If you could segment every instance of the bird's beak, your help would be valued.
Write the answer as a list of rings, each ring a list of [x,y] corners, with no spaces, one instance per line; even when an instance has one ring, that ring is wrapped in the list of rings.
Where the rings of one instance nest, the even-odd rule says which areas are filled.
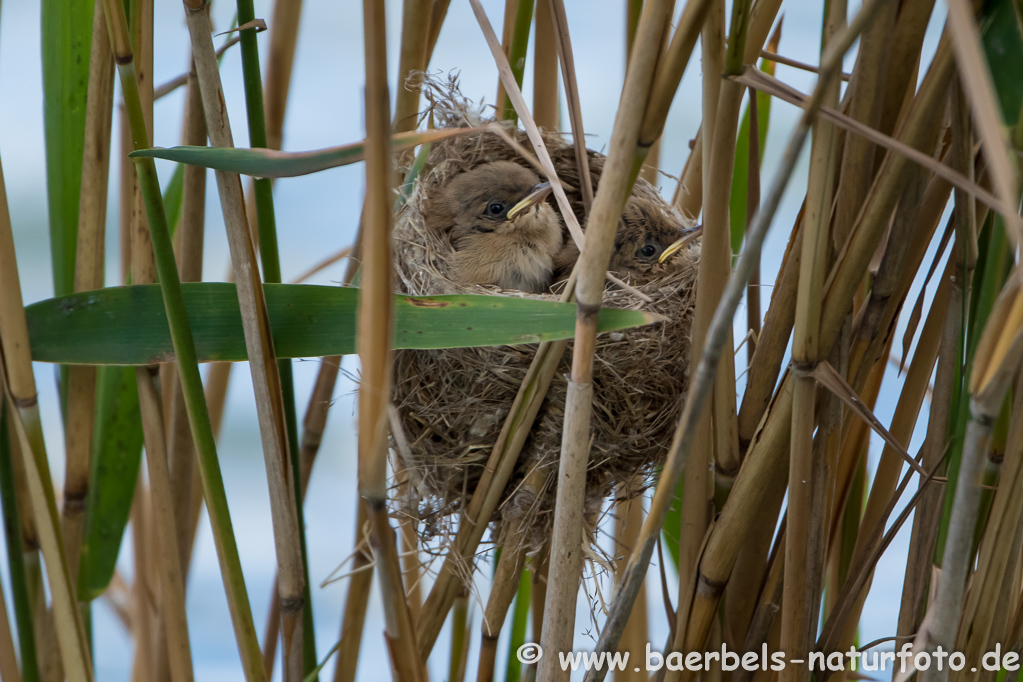
[[[684,231],[684,235],[666,248],[659,257],[658,262],[663,263],[693,240],[702,235],[702,224]]]
[[[542,202],[552,191],[552,187],[550,182],[545,182],[537,184],[529,194],[510,209],[506,215],[509,220],[513,219],[520,213]]]

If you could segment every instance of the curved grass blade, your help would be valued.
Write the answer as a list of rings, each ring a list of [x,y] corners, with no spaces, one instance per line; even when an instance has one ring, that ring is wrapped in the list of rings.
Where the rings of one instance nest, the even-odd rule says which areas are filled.
[[[25,682],[38,682],[41,680],[37,655],[35,630],[33,626],[28,584],[24,562],[23,545],[13,469],[13,452],[10,438],[7,409],[0,404],[0,509],[4,517],[3,532],[7,554],[13,607],[21,657],[21,679]]]
[[[1023,80],[1020,79],[1017,65],[1023,60],[1023,39],[1012,0],[990,0],[986,4],[981,27],[981,37],[984,51],[994,84],[1003,116],[1007,122],[1012,123],[1019,119],[1023,98]]]
[[[43,301],[26,307],[33,360],[66,364],[141,365],[174,360],[174,352],[158,285],[135,285],[81,293]],[[395,295],[394,348],[430,349],[536,343],[574,336],[576,304],[498,296],[470,295],[423,297]],[[357,289],[332,286],[265,284],[266,301],[278,358],[314,357],[355,353]],[[230,283],[184,283],[182,288],[200,362],[247,360],[235,285]],[[597,331],[614,331],[660,321],[660,316],[642,311],[601,309]]]
[[[88,495],[87,500],[85,527],[77,588],[80,600],[93,600],[105,590],[113,577],[119,552],[133,501],[141,458],[143,435],[135,371],[126,367],[100,367],[97,376],[97,404],[104,418],[94,432],[90,480],[94,489],[103,491],[101,495]]]
[[[128,156],[134,158],[145,157],[168,160],[191,165],[263,178],[293,177],[317,172],[362,161],[365,154],[365,144],[361,141],[356,143],[306,152],[284,152],[262,148],[256,149],[196,146],[179,146],[167,149],[158,147],[131,152]],[[419,145],[482,130],[478,128],[456,128],[400,133],[392,136],[392,150],[397,152],[413,148]]]
[[[93,3],[89,0],[45,0],[42,4],[42,54],[48,207],[50,220],[50,237],[54,290],[58,294],[69,293],[73,288],[85,125],[86,101],[93,20]]]
[[[747,208],[750,152],[750,108],[748,103],[743,112],[736,143],[729,208],[732,252],[736,254],[740,253],[747,225]],[[758,134],[760,143],[759,157],[762,162],[768,135],[772,97],[759,90],[756,94],[757,102]],[[776,52],[780,41],[781,22],[767,45],[769,51]],[[775,72],[776,63],[762,58],[759,69],[773,76]]]

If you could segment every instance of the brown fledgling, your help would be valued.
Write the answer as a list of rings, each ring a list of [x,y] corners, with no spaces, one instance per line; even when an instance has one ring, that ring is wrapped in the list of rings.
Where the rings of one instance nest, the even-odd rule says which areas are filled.
[[[700,227],[686,227],[677,214],[667,210],[662,203],[655,203],[651,198],[631,196],[627,201],[616,232],[613,251],[609,263],[608,270],[617,274],[638,276],[642,279],[657,275],[663,270],[669,258],[691,240],[698,236]],[[573,241],[569,240],[555,258],[555,280],[567,279],[579,255],[579,249]]]
[[[562,248],[562,230],[558,214],[544,200],[551,191],[550,183],[540,183],[532,172],[510,161],[499,161],[485,164],[454,177],[439,190],[439,196],[430,200],[426,221],[429,228],[449,232],[454,252],[452,260],[454,278],[462,284],[489,284],[534,294],[545,293],[550,286],[555,256]]]

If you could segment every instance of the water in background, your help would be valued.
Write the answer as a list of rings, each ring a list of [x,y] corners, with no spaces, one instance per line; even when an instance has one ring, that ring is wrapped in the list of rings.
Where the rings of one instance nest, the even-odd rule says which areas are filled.
[[[4,167],[26,304],[52,296],[46,209],[38,0],[4,4],[0,21],[0,154]],[[286,150],[304,150],[355,141],[364,137],[362,93],[364,82],[361,3],[305,0],[284,140]],[[306,524],[319,656],[323,657],[337,639],[346,583],[319,585],[348,556],[353,545],[356,475],[354,382],[342,376],[306,500]],[[257,628],[262,631],[275,568],[267,488],[248,368],[238,364],[233,373],[220,450],[224,477]],[[276,183],[275,202],[284,281],[354,240],[364,185],[362,166],[358,165]],[[624,75],[624,2],[620,0],[566,0],[588,147],[601,150],[609,140]],[[211,534],[203,517],[188,588],[189,625],[197,680],[243,680]],[[493,103],[498,78],[490,54],[467,1],[452,2],[430,69],[460,72],[463,93]],[[880,562],[861,622],[862,642],[894,633],[909,533],[909,523]],[[678,93],[663,138],[661,165],[666,174],[679,175],[701,118],[698,50]],[[188,39],[179,2],[156,2],[155,83],[159,84],[183,72],[188,66]],[[98,600],[94,611],[97,680],[129,680],[132,655],[131,642],[108,606]],[[817,0],[786,0],[780,53],[811,64],[818,60],[822,6]],[[808,144],[765,246],[762,281],[773,282],[805,188]],[[374,586],[365,630],[359,680],[385,679],[387,661],[379,596]],[[63,473],[63,442],[52,366],[36,365],[44,423],[55,477]],[[214,182],[210,175],[204,279],[223,280],[229,259]],[[223,60],[222,76],[237,145],[248,144],[239,51],[235,46]],[[763,192],[767,191],[798,110],[775,100],[763,169]],[[180,143],[183,89],[159,101],[155,109],[155,145],[170,146]],[[296,396],[300,413],[305,411],[319,361],[295,361]],[[389,66],[396,73],[402,2],[387,2]],[[876,409],[882,423],[890,421],[901,380],[890,370]],[[577,619],[577,647],[591,648],[596,637],[587,606],[581,602]],[[117,222],[108,220],[108,284],[118,283]],[[776,76],[806,93],[813,89],[814,75],[779,65]],[[437,643],[432,678],[446,679],[447,631]],[[214,27],[223,31],[233,19],[233,3],[222,1],[213,5]],[[650,630],[651,643],[660,648],[668,634],[664,618],[655,618]],[[504,2],[484,0],[484,7],[499,31]],[[335,265],[311,281],[325,284],[340,281],[343,265]],[[933,55],[940,24],[932,21],[923,61]],[[126,542],[119,564],[128,580],[131,574],[130,542]],[[256,16],[271,18],[270,0],[256,0]],[[925,415],[909,448],[918,448],[926,425]],[[745,312],[739,310],[736,339],[745,334]],[[530,102],[531,57],[527,59],[525,93]],[[669,198],[676,181],[664,176],[661,187]],[[171,166],[158,161],[162,179],[168,179]],[[737,354],[737,375],[744,369],[745,351]],[[872,467],[880,450],[877,438],[872,441]],[[761,309],[766,310],[771,291],[764,286]],[[116,208],[116,182],[111,182],[111,211]],[[343,368],[356,373],[357,362],[349,357]],[[264,55],[268,47],[268,33],[258,38]],[[469,671],[475,671],[475,649],[469,653]],[[0,566],[6,575],[6,554],[0,551]],[[477,608],[472,619],[477,628],[482,614]],[[320,679],[331,679],[332,661]],[[934,16],[944,17],[943,3],[939,3]]]

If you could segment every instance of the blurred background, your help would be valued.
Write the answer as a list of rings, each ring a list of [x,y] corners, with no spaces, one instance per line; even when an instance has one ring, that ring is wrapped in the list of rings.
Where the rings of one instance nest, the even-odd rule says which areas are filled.
[[[4,165],[25,303],[53,296],[48,237],[40,48],[40,1],[4,2],[0,14],[0,157]],[[362,3],[355,0],[305,0],[284,136],[284,150],[299,151],[356,141],[364,137],[364,80]],[[353,547],[356,492],[354,422],[357,358],[346,358],[305,505],[318,656],[322,660],[337,640],[346,580],[320,585],[349,555]],[[257,629],[264,623],[276,567],[267,489],[249,372],[240,366],[232,376],[219,454]],[[288,281],[354,239],[364,191],[363,166],[355,165],[275,183],[275,203],[284,281]],[[625,73],[625,0],[566,0],[588,147],[602,151],[609,139]],[[189,623],[197,680],[243,680],[209,525],[203,518],[188,590]],[[478,102],[494,103],[498,72],[467,1],[453,0],[430,66],[431,71],[459,73],[463,94]],[[700,73],[691,65],[676,96],[661,147],[661,190],[670,199],[700,121]],[[860,642],[894,634],[910,526],[908,522],[879,564],[861,623]],[[189,42],[181,3],[167,0],[156,3],[155,82],[156,86],[187,70]],[[101,599],[94,608],[96,679],[117,681],[130,679],[132,646],[120,623]],[[779,52],[798,61],[818,63],[823,1],[786,0]],[[773,282],[804,191],[809,149],[807,145],[764,251],[762,282]],[[54,366],[37,364],[36,370],[51,465],[60,490],[64,457]],[[226,280],[229,257],[213,176],[209,174],[204,280]],[[363,643],[359,680],[381,680],[388,667],[379,598],[374,587]],[[777,100],[773,103],[761,179],[765,193],[800,111]],[[221,70],[236,145],[248,146],[239,51],[237,46],[226,53]],[[169,147],[180,143],[184,88],[155,103],[154,144]],[[296,400],[301,415],[305,411],[319,359],[295,361]],[[387,0],[389,69],[396,74],[402,2]],[[901,380],[893,365],[884,381],[876,412],[882,423],[889,423]],[[119,283],[116,214],[111,209],[108,227],[107,286]],[[591,649],[597,635],[587,603],[579,601],[576,647]],[[811,91],[815,75],[779,64],[776,77],[804,92]],[[945,10],[939,0],[925,41],[923,64],[933,55]],[[234,3],[218,0],[211,9],[215,30],[226,30],[234,19]],[[654,648],[661,648],[668,633],[663,618],[652,618],[650,636]],[[343,261],[318,274],[311,283],[338,283],[343,273]],[[482,0],[499,35],[504,2]],[[132,569],[130,540],[124,541],[119,568],[130,579]],[[433,680],[446,677],[443,653],[430,665]],[[926,427],[926,407],[909,450],[917,450]],[[270,19],[270,0],[256,0],[256,16]],[[531,102],[531,49],[523,89]],[[649,581],[654,605],[661,601],[657,580]],[[870,468],[881,450],[876,435],[871,450]],[[745,366],[745,351],[736,354],[737,376]],[[261,54],[266,54],[269,33],[259,34]],[[110,207],[116,207],[116,182],[111,182]],[[761,308],[766,309],[771,290],[763,287]],[[745,332],[745,323],[736,326],[737,344]],[[847,71],[855,60],[855,48],[846,58]],[[472,617],[477,625],[481,615],[478,601]],[[165,183],[171,166],[159,165]],[[329,661],[323,679],[329,679],[334,661]],[[850,17],[861,3],[849,2]],[[436,650],[445,651],[444,632]],[[746,320],[743,307],[736,320]]]

